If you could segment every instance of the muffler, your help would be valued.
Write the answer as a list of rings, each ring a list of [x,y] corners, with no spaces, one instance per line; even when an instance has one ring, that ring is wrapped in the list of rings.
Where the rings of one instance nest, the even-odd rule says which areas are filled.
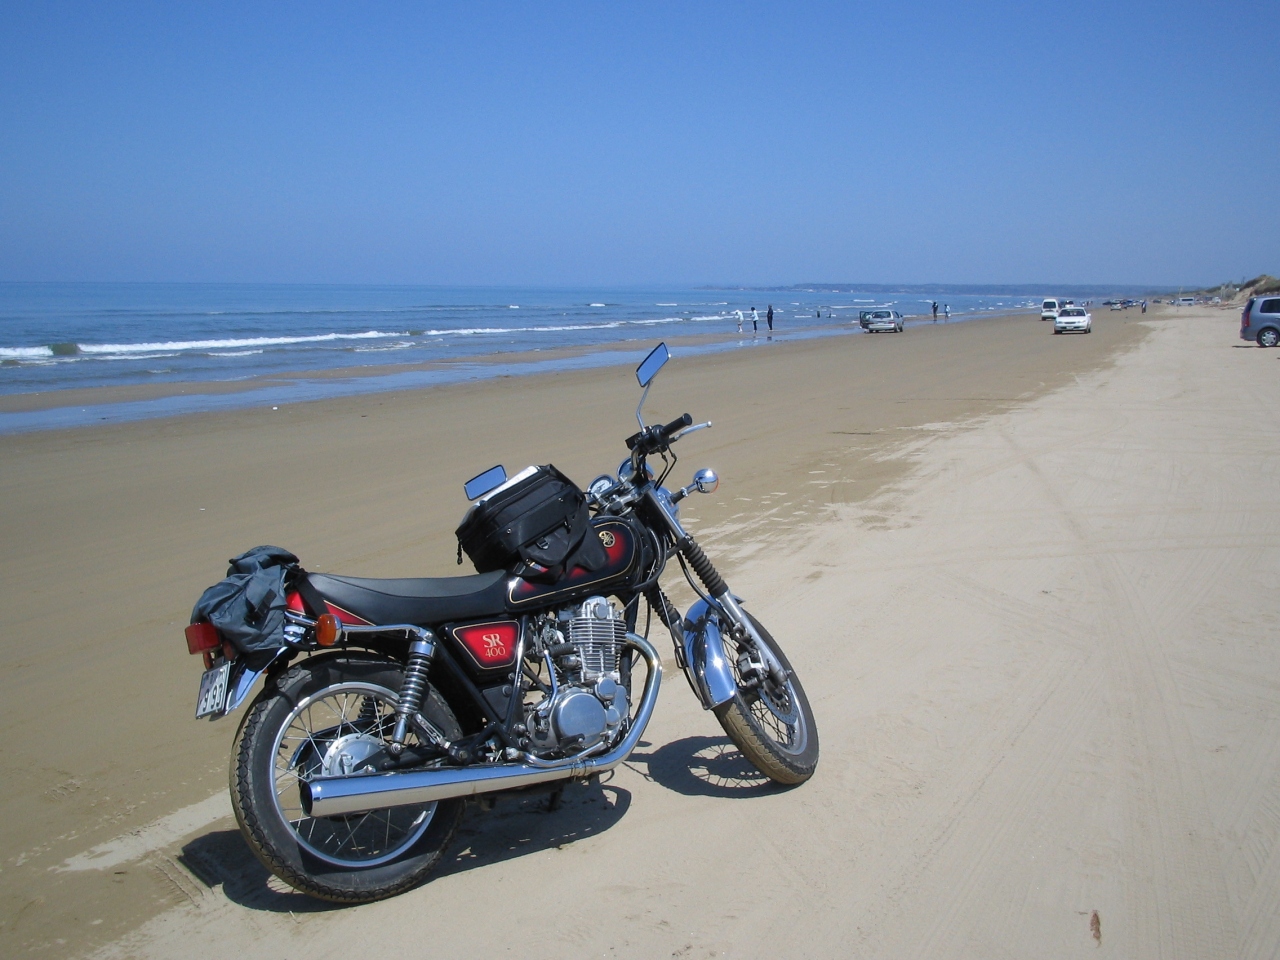
[[[656,650],[647,640],[634,634],[627,634],[628,645],[639,652],[646,662],[648,670],[643,693],[630,729],[621,742],[610,751],[598,756],[545,762],[526,753],[523,762],[314,779],[301,785],[304,808],[309,807],[311,817],[333,817],[362,813],[371,810],[410,804],[416,804],[518,788],[565,779],[580,779],[615,768],[632,753],[652,715],[661,681],[661,661]]]

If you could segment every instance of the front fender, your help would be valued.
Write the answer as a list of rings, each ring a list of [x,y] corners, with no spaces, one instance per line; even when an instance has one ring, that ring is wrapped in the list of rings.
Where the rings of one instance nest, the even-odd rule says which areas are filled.
[[[683,625],[683,667],[695,692],[701,701],[704,709],[712,709],[732,699],[737,694],[737,684],[731,666],[725,655],[719,624],[719,614],[704,600],[699,600],[687,612]]]

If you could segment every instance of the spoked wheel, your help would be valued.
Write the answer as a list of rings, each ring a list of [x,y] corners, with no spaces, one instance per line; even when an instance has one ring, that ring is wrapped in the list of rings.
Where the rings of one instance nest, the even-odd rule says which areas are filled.
[[[231,786],[233,807],[245,838],[261,861],[285,882],[312,896],[343,902],[364,902],[394,895],[420,882],[435,865],[452,838],[464,807],[462,799],[393,807],[333,818],[310,817],[300,788],[317,778],[363,772],[374,755],[383,756],[395,725],[401,667],[388,661],[342,657],[312,659],[292,668],[258,698],[243,720],[233,751]],[[456,719],[437,692],[430,690],[422,712],[449,740],[462,735]],[[407,745],[417,744],[412,732]]]
[[[745,663],[735,642],[726,635],[724,639],[725,655],[731,664],[738,684],[738,694],[715,710],[722,727],[748,760],[775,782],[787,785],[799,784],[810,778],[816,768],[819,752],[818,736],[813,714],[802,686],[785,655],[769,633],[755,618],[751,616],[751,622],[771,653],[781,664],[788,677],[784,683],[778,684],[768,677],[763,682],[744,676],[742,670]]]

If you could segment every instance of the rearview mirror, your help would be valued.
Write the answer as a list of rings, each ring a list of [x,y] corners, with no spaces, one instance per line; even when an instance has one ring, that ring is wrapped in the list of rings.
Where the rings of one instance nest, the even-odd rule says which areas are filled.
[[[507,477],[505,469],[502,465],[497,465],[472,478],[464,484],[465,494],[468,500],[475,500],[495,489],[506,481]]]
[[[647,387],[652,380],[669,359],[670,355],[666,344],[663,342],[656,346],[637,368],[636,375],[640,386]]]

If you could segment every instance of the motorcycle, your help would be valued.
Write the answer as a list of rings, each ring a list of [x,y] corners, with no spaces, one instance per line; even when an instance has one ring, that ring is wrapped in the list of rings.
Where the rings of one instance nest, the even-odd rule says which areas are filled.
[[[730,740],[763,775],[781,785],[798,785],[813,775],[820,751],[815,721],[800,680],[776,640],[734,594],[679,518],[681,502],[694,492],[711,493],[720,482],[714,470],[700,469],[689,485],[672,490],[664,485],[676,464],[674,444],[711,423],[693,424],[689,413],[665,425],[645,425],[642,411],[654,379],[671,354],[663,342],[637,367],[639,431],[626,440],[630,453],[617,470],[565,495],[585,502],[587,551],[561,567],[539,563],[537,551],[572,533],[570,520],[535,538],[528,554],[469,577],[378,580],[292,571],[282,602],[281,641],[270,649],[244,652],[211,623],[198,619],[187,630],[188,647],[206,657],[196,716],[218,719],[238,708],[261,676],[266,682],[243,716],[232,750],[229,792],[245,841],[268,869],[295,889],[324,900],[359,904],[396,895],[422,882],[445,853],[469,800],[531,788],[552,789],[614,769],[633,752],[654,710],[662,675],[661,657],[647,635],[652,616],[670,631],[678,664],[703,708],[713,711]],[[510,479],[500,465],[466,483],[470,519],[530,481],[534,467]],[[699,599],[682,617],[659,584],[672,558]],[[501,534],[521,524],[507,517]],[[637,630],[643,602],[646,627]]]

